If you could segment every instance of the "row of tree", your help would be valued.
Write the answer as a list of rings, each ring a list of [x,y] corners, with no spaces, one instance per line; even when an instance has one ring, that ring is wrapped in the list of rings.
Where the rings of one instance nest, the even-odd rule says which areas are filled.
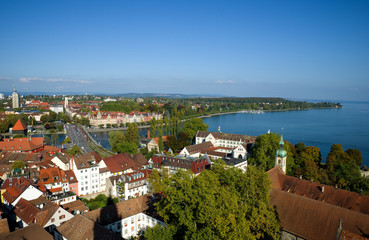
[[[120,131],[115,131],[109,132],[109,142],[112,148],[112,151],[118,153],[122,153],[127,152],[133,154],[137,153],[137,150],[139,146],[139,136],[138,125],[135,123],[130,123],[126,132]]]

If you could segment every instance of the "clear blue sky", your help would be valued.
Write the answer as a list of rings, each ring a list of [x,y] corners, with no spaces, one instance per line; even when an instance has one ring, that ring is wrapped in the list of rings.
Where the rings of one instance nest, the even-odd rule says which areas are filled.
[[[0,92],[10,91],[14,85],[20,93],[29,91],[107,93],[148,92],[195,94],[218,94],[247,97],[252,96],[274,96],[290,98],[354,100],[369,100],[369,1],[189,1],[144,1],[140,0],[98,1],[34,1],[0,0]]]

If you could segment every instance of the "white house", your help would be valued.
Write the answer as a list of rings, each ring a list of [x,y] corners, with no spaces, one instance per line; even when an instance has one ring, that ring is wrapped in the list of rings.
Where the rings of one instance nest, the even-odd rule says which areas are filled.
[[[6,189],[6,190],[3,194],[4,204],[5,204],[10,208],[16,205],[21,198],[25,199],[26,200],[32,200],[36,199],[41,196],[44,193],[30,183],[29,181],[24,178],[19,178],[18,183]]]

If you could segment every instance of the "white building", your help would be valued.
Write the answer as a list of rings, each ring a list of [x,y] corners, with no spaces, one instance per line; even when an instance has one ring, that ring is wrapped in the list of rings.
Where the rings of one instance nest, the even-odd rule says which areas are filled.
[[[0,100],[3,100],[4,98],[4,94],[2,93],[0,93]]]
[[[64,111],[63,105],[50,105],[49,108],[50,110],[56,113],[63,113]]]
[[[12,107],[15,108],[19,108],[20,106],[19,94],[17,92],[15,88],[14,87],[14,91],[12,95]]]
[[[83,215],[88,218],[95,222],[99,222],[99,224],[112,231],[121,235],[125,239],[129,239],[130,237],[134,237],[146,230],[148,227],[152,227],[158,224],[165,226],[165,223],[149,215],[144,213],[147,209],[148,210],[152,200],[149,196],[145,195],[137,198],[125,201],[89,212]]]
[[[9,207],[14,206],[17,204],[20,199],[31,200],[37,199],[39,197],[44,193],[38,189],[34,186],[27,180],[23,178],[19,178],[21,179],[18,179],[17,184],[12,185],[12,187],[7,188],[5,192],[3,194],[4,204],[5,204]]]
[[[83,154],[85,155],[72,156],[69,164],[70,168],[74,173],[78,181],[78,196],[86,195],[99,192],[99,167],[93,155],[91,154]]]

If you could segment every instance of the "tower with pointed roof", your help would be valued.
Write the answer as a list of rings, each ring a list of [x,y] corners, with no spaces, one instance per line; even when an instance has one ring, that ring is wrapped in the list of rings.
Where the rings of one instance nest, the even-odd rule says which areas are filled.
[[[283,149],[284,146],[283,135],[281,135],[281,139],[279,143],[279,149],[276,151],[275,166],[280,166],[284,173],[286,173],[286,167],[287,151]]]

